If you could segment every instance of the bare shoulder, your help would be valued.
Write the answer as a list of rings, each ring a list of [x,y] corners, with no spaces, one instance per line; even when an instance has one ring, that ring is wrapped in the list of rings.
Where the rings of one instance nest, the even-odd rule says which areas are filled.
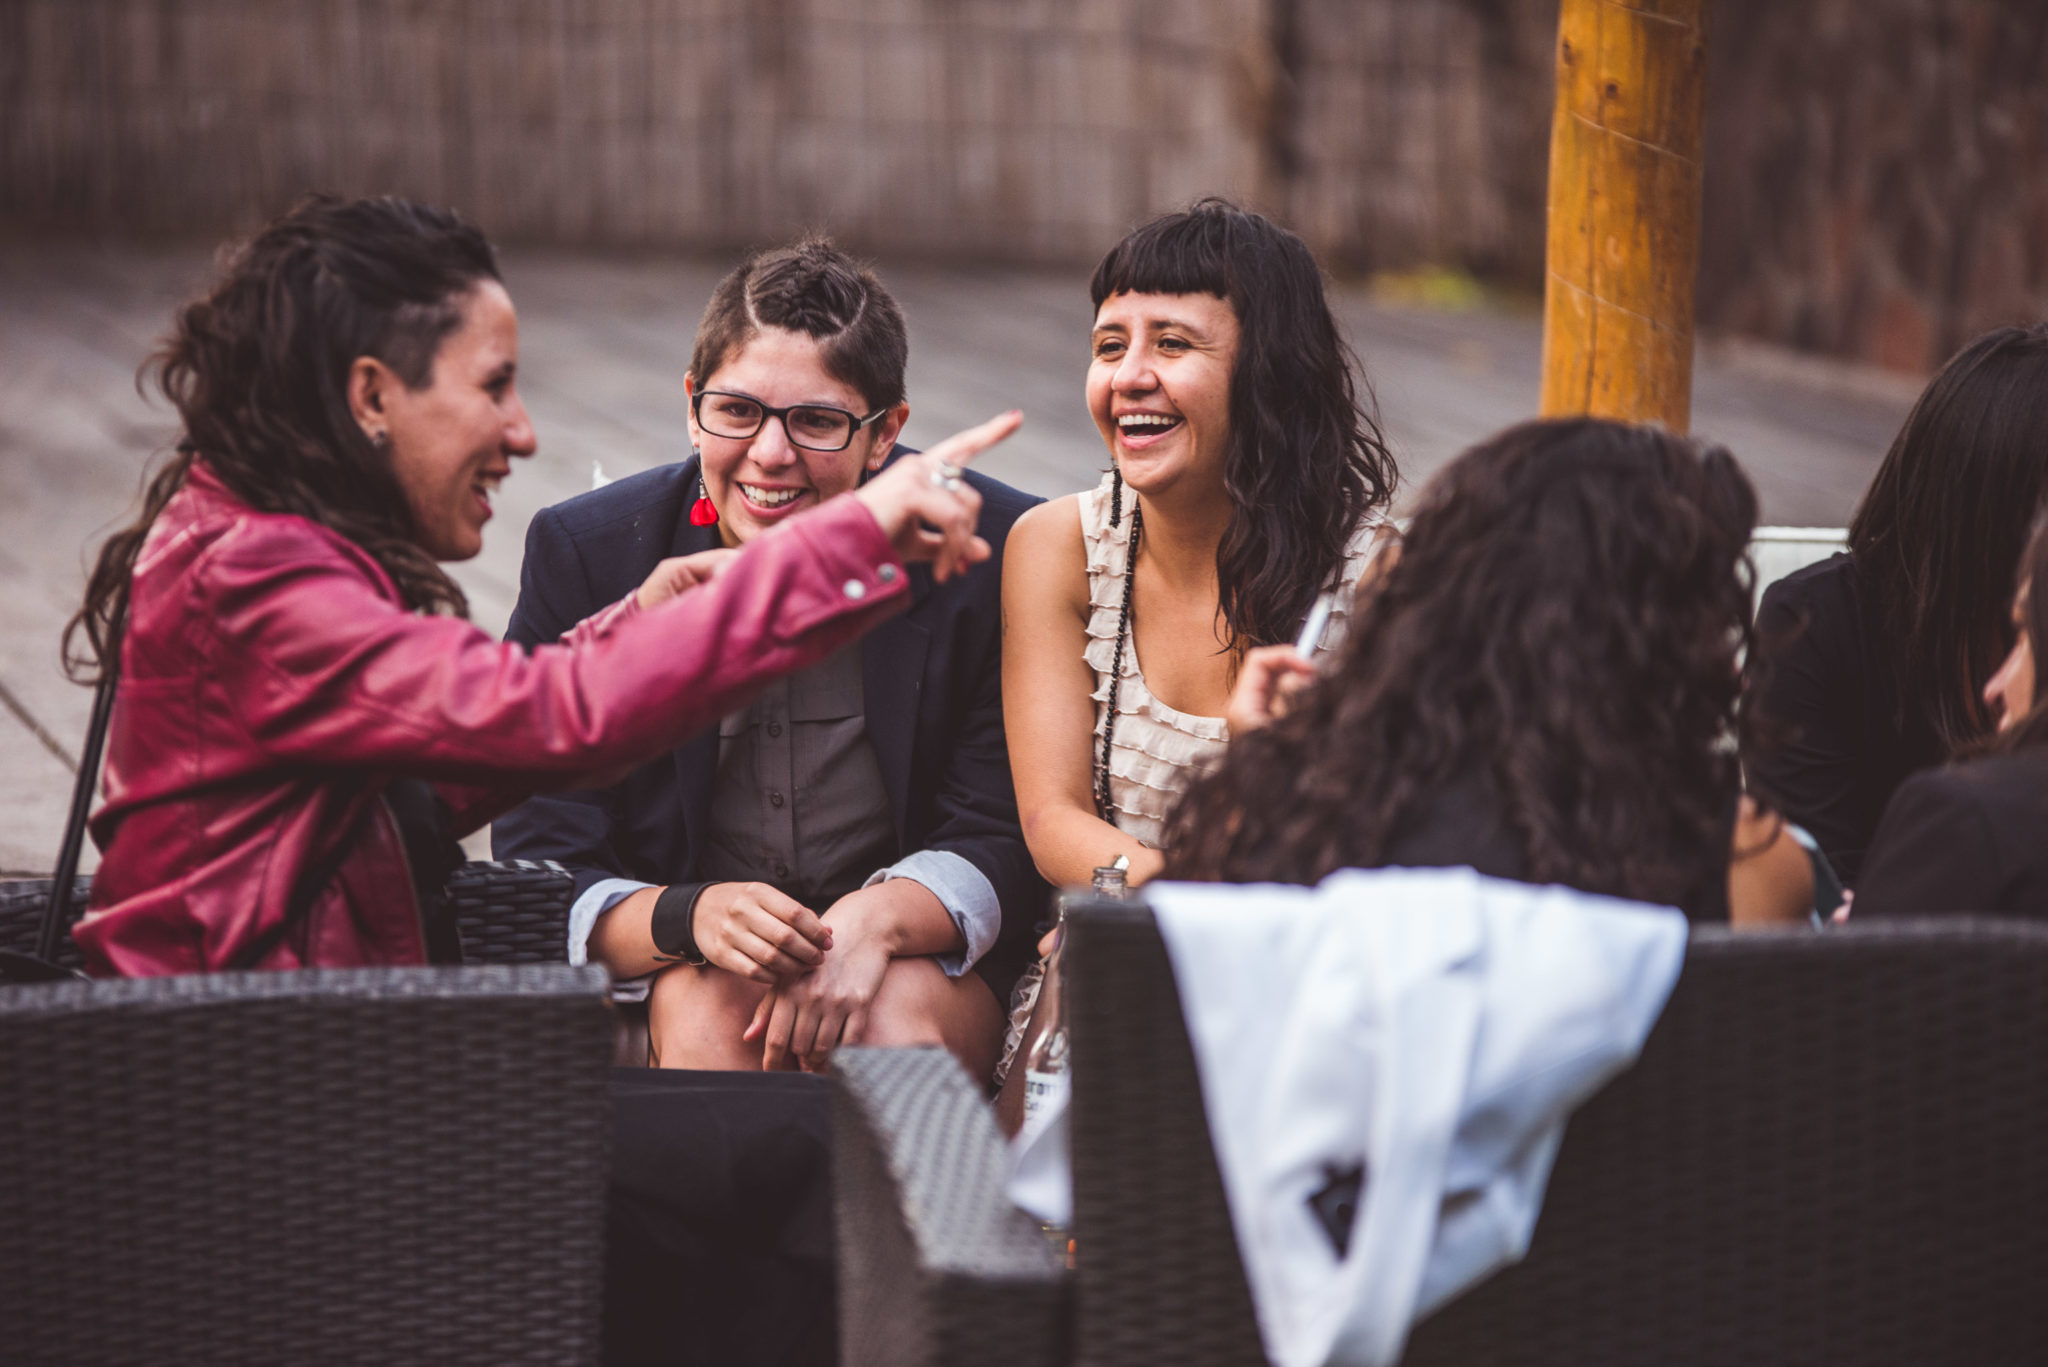
[[[1814,891],[1812,867],[1803,848],[1794,837],[1782,817],[1744,795],[1740,800],[1734,827],[1728,877],[1730,922],[1737,926],[1802,924],[1812,906]]]
[[[1019,516],[1011,531],[1012,538],[1025,538],[1034,551],[1050,552],[1069,547],[1078,552],[1083,544],[1079,509],[1080,495],[1076,493],[1061,496],[1034,506]]]
[[[1745,793],[1739,798],[1731,852],[1736,861],[1768,852],[1779,846],[1781,842],[1796,846],[1796,842],[1790,834],[1781,815],[1758,804],[1753,797]]]
[[[1004,554],[1004,592],[1006,604],[1012,609],[1062,602],[1079,609],[1088,598],[1086,554],[1080,521],[1078,494],[1070,494],[1038,505],[1021,514],[1010,530]]]

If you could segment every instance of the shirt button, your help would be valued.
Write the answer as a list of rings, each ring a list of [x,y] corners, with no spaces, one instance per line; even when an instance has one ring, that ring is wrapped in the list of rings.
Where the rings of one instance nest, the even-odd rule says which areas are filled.
[[[783,728],[781,722],[769,722],[766,728],[767,734],[772,738],[779,737],[782,733]]]
[[[772,807],[779,809],[784,806],[785,798],[779,791],[771,791],[769,798]]]
[[[857,601],[864,598],[868,590],[866,584],[858,579],[849,579],[844,584],[842,588],[843,595],[848,599]]]
[[[876,577],[882,584],[893,584],[899,576],[899,569],[893,564],[885,563],[877,568]]]
[[[789,875],[789,869],[786,863],[778,860],[774,865],[775,871],[778,877],[785,878]]]

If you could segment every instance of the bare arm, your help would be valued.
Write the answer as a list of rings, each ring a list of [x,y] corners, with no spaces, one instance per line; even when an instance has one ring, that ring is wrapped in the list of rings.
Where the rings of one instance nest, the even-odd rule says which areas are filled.
[[[1094,674],[1084,657],[1088,603],[1086,561],[1075,495],[1038,506],[1021,516],[1011,529],[1004,558],[1003,605],[1003,701],[1011,766],[1025,839],[1038,871],[1054,885],[1086,884],[1094,869],[1122,854],[1130,857],[1130,883],[1136,886],[1160,871],[1161,856],[1097,816],[1093,793]]]
[[[691,932],[699,951],[711,965],[769,987],[817,968],[834,942],[831,930],[810,910],[768,885],[743,881],[706,884],[691,911]],[[663,889],[650,887],[632,893],[598,918],[588,941],[588,957],[604,964],[618,978],[640,977],[665,967],[673,961],[660,953],[653,936],[653,914]]]

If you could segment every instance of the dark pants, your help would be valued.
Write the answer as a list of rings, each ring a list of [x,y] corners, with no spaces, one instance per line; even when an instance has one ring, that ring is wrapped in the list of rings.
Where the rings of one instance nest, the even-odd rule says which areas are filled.
[[[618,1068],[612,1077],[615,1127],[609,1214],[604,1337],[607,1364],[714,1364],[753,1367],[833,1363],[835,1350],[834,1259],[827,1083],[817,1076]]]

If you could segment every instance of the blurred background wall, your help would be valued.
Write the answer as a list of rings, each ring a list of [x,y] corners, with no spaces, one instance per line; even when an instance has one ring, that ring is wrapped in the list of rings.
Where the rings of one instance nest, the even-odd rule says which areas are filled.
[[[459,206],[501,239],[722,251],[816,226],[889,256],[1086,264],[1138,220],[1206,192],[1234,194],[1293,223],[1333,268],[1350,273],[1445,268],[1532,293],[1540,289],[1555,0],[261,0],[0,0],[0,230],[137,236],[219,234],[259,223],[308,188],[408,194]],[[1699,314],[1703,327],[1924,371],[1985,325],[2048,313],[2048,5],[2039,0],[1715,0],[1709,71],[1708,155]]]

